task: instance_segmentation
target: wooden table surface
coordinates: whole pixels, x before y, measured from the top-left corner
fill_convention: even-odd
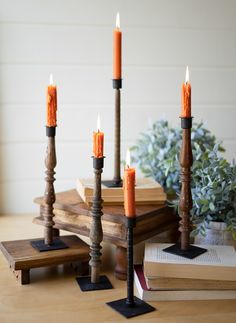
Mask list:
[[[123,322],[128,321],[104,304],[108,301],[115,300],[126,296],[126,283],[115,279],[110,269],[107,273],[114,287],[114,290],[87,292],[89,293],[82,293],[74,280],[75,274],[71,267],[65,267],[61,266],[49,268],[41,268],[32,270],[31,279],[31,284],[23,286],[17,284],[13,275],[9,269],[5,257],[0,253],[0,323],[23,322],[57,323],[64,322],[68,323],[79,322],[83,323],[114,322]],[[169,323],[194,323],[198,322],[217,323],[219,322],[230,323],[236,322],[236,300],[220,300],[215,301],[189,301],[167,302],[149,302],[159,310],[130,320],[132,322],[144,323],[148,322]],[[33,215],[5,215],[0,217],[0,240],[26,239],[32,237],[40,237],[42,233],[42,227],[32,223]]]

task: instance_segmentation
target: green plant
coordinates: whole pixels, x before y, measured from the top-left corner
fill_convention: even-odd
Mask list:
[[[204,235],[207,226],[210,221],[218,221],[225,222],[235,238],[236,238],[236,166],[231,164],[225,159],[218,154],[224,150],[220,144],[216,144],[216,138],[208,130],[204,128],[202,123],[192,125],[192,149],[193,153],[192,182],[192,186],[193,206],[191,214],[192,220],[195,225],[194,234],[200,233]],[[182,135],[180,128],[171,128],[167,121],[162,120],[155,123],[147,132],[142,134],[136,145],[132,149],[134,162],[137,163],[141,170],[146,176],[154,178],[157,181],[164,187],[167,193],[174,193],[178,196],[180,191],[179,174],[180,167],[178,158],[181,147]],[[173,206],[178,207],[178,199],[171,202]]]
[[[138,139],[137,144],[131,148],[134,163],[136,163],[146,177],[152,177],[164,187],[165,191],[169,194],[173,194],[179,191],[179,164],[178,157],[181,147],[182,132],[181,128],[174,128],[169,126],[168,121],[164,120],[161,120],[154,123],[151,128],[144,133],[142,133],[140,139]],[[203,151],[207,149],[212,149],[216,143],[216,138],[210,132],[210,131],[204,128],[202,123],[196,124],[194,122],[192,130],[192,141],[198,144]],[[223,151],[223,147],[219,146],[219,150]],[[193,145],[193,155],[195,150]]]
[[[212,150],[207,149],[204,152],[199,145],[195,143],[195,160],[192,169],[192,195],[193,199],[192,220],[195,225],[195,230],[191,233],[194,235],[200,232],[200,233],[204,235],[206,234],[205,230],[208,226],[210,221],[217,221],[226,223],[228,230],[230,230],[234,238],[236,239],[236,165],[232,164],[232,165],[225,159],[219,155],[218,145],[215,145]]]

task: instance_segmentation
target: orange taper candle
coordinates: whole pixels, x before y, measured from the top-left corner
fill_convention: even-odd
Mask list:
[[[47,118],[46,125],[49,127],[56,127],[57,123],[57,88],[54,84],[53,86],[53,77],[51,73],[50,76],[50,84],[47,89]]]
[[[93,135],[93,154],[95,158],[102,158],[103,156],[104,137],[104,133],[100,131],[100,117],[98,114],[97,121],[97,132],[94,132]]]
[[[189,70],[187,65],[186,72],[185,83],[182,84],[182,108],[181,117],[186,117],[184,118],[191,117],[191,85],[189,81]]]
[[[125,215],[128,217],[134,217],[136,216],[135,203],[135,170],[134,168],[130,168],[130,152],[128,149],[127,153],[126,162],[126,166],[124,172],[124,181],[123,185],[124,195],[124,201]]]
[[[121,55],[122,49],[122,34],[120,30],[120,20],[119,13],[117,13],[116,20],[116,28],[114,29],[113,36],[113,79],[121,79],[122,77],[122,53]]]

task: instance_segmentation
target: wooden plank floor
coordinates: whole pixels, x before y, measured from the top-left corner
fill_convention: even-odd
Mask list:
[[[0,253],[0,323],[22,322],[45,323],[71,323],[75,322],[88,323],[102,322],[106,323],[111,322],[123,322],[127,321],[121,316],[110,309],[105,303],[109,301],[125,297],[126,292],[126,288],[125,282],[116,280],[110,270],[106,272],[115,288],[111,290],[82,293],[74,280],[75,274],[72,268],[68,266],[61,266],[49,268],[40,268],[32,270],[31,277],[31,284],[23,286],[17,284],[13,275],[9,269],[5,257]],[[158,308],[158,311],[132,319],[131,322],[135,322],[144,323],[148,322],[169,323],[205,323],[220,323],[218,322],[231,323],[236,322],[236,300],[222,301],[216,301],[160,302],[151,302],[150,304]],[[31,223],[33,216],[25,215],[10,215],[8,216],[0,216],[0,240],[23,239],[34,237],[40,237],[42,233],[42,227]],[[104,259],[110,259],[109,248],[104,248]]]

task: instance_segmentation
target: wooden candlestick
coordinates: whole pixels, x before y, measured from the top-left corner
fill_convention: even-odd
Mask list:
[[[182,146],[180,156],[180,164],[181,168],[180,172],[181,182],[181,190],[179,202],[179,208],[181,217],[179,230],[181,233],[181,250],[188,250],[190,246],[190,234],[191,230],[190,217],[190,212],[192,208],[191,180],[191,168],[193,161],[191,143],[191,128],[183,128],[183,133]]]
[[[112,180],[103,181],[102,184],[108,187],[122,187],[121,171],[120,170],[121,166],[120,165],[121,161],[120,158],[120,154],[121,130],[120,132],[121,126],[121,118],[120,114],[121,106],[121,95],[120,90],[122,87],[122,79],[113,79],[113,87],[115,91],[115,120],[114,145],[114,175]]]
[[[44,240],[46,245],[51,245],[53,242],[53,227],[55,223],[54,224],[53,217],[54,217],[53,210],[53,205],[55,201],[55,197],[54,184],[53,184],[55,180],[54,176],[55,174],[54,167],[55,169],[57,161],[56,159],[55,140],[55,136],[50,136],[52,137],[48,137],[48,141],[47,152],[45,162],[46,170],[45,175],[46,173],[45,181],[46,179],[46,186],[44,196],[45,207],[43,212],[44,222]]]
[[[102,250],[101,243],[103,239],[103,233],[101,221],[101,216],[103,215],[102,208],[101,185],[101,176],[103,169],[104,161],[104,157],[99,158],[93,157],[94,179],[94,183],[93,200],[91,212],[92,216],[92,220],[89,237],[90,237],[91,243],[90,250],[91,248],[90,257],[91,257],[89,263],[91,270],[91,277],[77,277],[76,279],[82,291],[101,290],[108,289],[112,289],[113,287],[108,278],[104,275],[100,276],[101,262],[101,254],[100,250]]]
[[[91,258],[89,264],[91,267],[91,283],[98,283],[100,277],[101,257],[101,253],[100,251],[102,247],[100,245],[103,239],[103,234],[101,222],[101,216],[103,215],[102,208],[101,187],[101,175],[103,171],[103,158],[94,158],[94,173],[95,177],[94,184],[93,200],[92,209],[92,222],[89,236],[91,241],[91,248],[90,246],[91,252],[90,254]]]
[[[120,89],[115,89],[115,130],[114,137],[115,141],[114,152],[114,175],[113,179],[114,183],[118,185],[118,187],[121,183],[120,166],[120,132],[121,124],[120,119],[121,121],[120,112]]]
[[[181,117],[181,127],[183,131],[182,140],[182,145],[180,155],[180,163],[181,169],[180,173],[181,183],[181,191],[180,195],[179,204],[180,215],[181,219],[179,223],[179,230],[181,233],[181,239],[180,244],[176,244],[165,249],[163,251],[173,254],[182,256],[189,259],[192,259],[206,252],[207,250],[203,248],[200,248],[190,244],[190,235],[191,229],[190,216],[190,212],[192,208],[191,180],[191,167],[193,163],[193,160],[191,144],[191,139],[192,117]]]
[[[45,161],[46,170],[45,172],[46,176],[45,178],[46,182],[46,186],[44,196],[44,208],[43,212],[44,224],[44,240],[36,240],[31,242],[31,245],[35,248],[40,251],[46,251],[62,249],[69,248],[59,237],[54,237],[54,223],[53,219],[54,215],[53,210],[53,205],[56,199],[55,197],[54,184],[55,179],[54,177],[55,173],[54,169],[56,166],[56,154],[55,143],[56,127],[50,127],[46,126],[46,134],[48,138],[48,143]]]

